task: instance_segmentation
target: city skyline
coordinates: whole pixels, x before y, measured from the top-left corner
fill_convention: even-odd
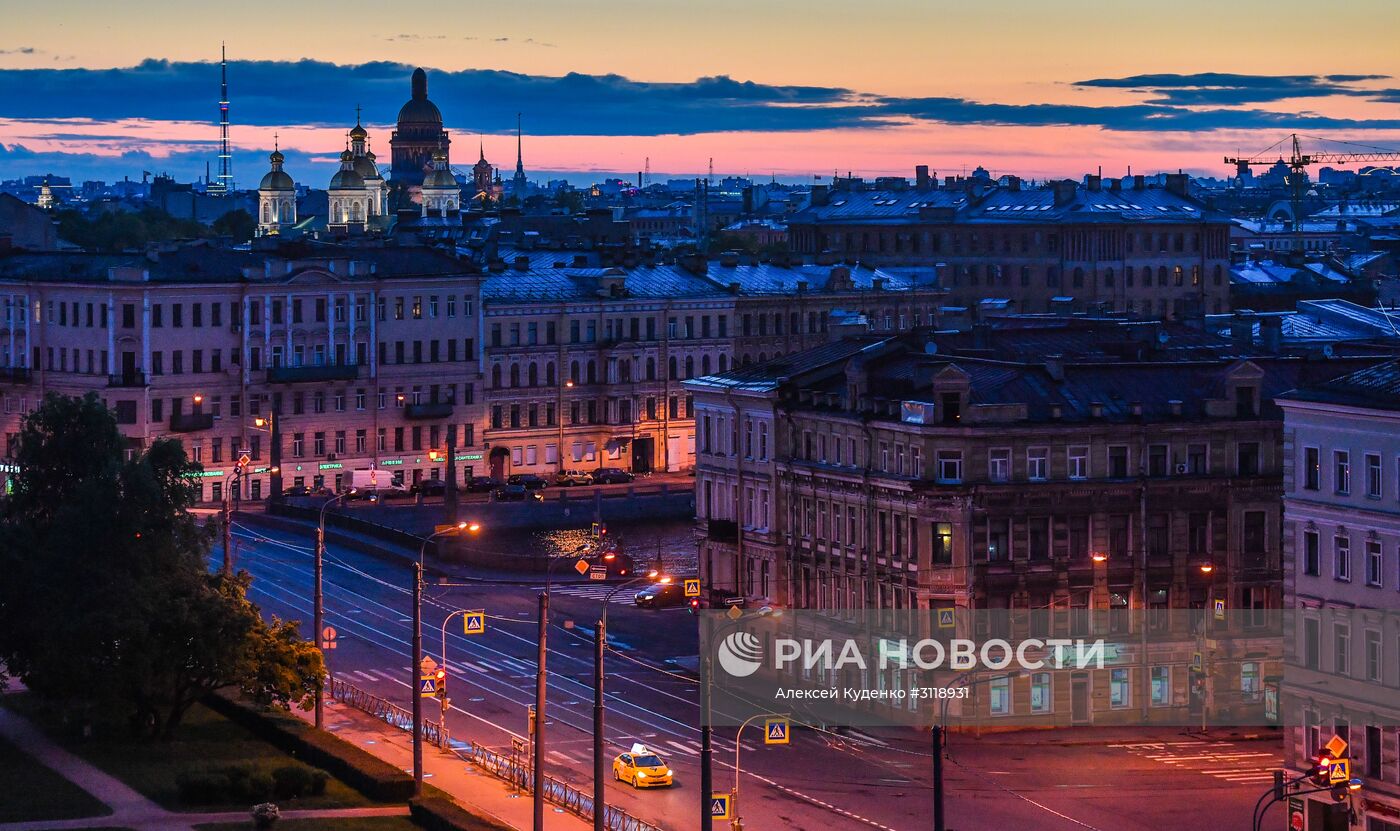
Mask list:
[[[510,167],[515,113],[524,111],[527,170],[631,177],[648,162],[655,176],[703,174],[712,158],[716,173],[799,180],[849,170],[858,175],[907,175],[916,163],[951,175],[976,166],[1032,178],[1075,176],[1102,166],[1106,175],[1181,169],[1201,175],[1228,176],[1221,155],[1258,152],[1291,131],[1391,147],[1400,144],[1400,85],[1386,47],[1387,26],[1357,26],[1384,3],[1354,3],[1351,15],[1308,21],[1317,37],[1305,52],[1284,47],[1289,11],[1253,3],[1191,15],[1184,8],[1127,10],[1107,18],[1089,2],[1044,9],[1008,2],[1003,19],[887,1],[865,8],[856,20],[832,4],[816,4],[795,15],[787,4],[697,9],[600,6],[590,15],[553,15],[553,2],[527,10],[503,10],[483,24],[468,10],[443,11],[422,22],[372,25],[375,6],[310,4],[289,11],[254,2],[245,14],[213,31],[197,10],[162,12],[158,30],[129,28],[151,16],[58,7],[15,20],[0,52],[0,177],[49,172],[79,180],[166,171],[194,179],[217,154],[218,41],[229,42],[235,178],[245,185],[262,173],[276,133],[295,178],[314,186],[331,173],[359,104],[372,142],[385,146],[412,67],[423,65],[458,147],[453,163],[462,168],[472,133],[482,133],[488,161]],[[1161,52],[1133,33],[1152,31],[1154,44],[1179,44]]]

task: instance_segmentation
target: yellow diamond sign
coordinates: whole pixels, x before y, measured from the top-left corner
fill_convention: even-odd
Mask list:
[[[585,559],[581,558],[575,563],[574,570],[581,575],[585,574],[589,571],[590,565]]]

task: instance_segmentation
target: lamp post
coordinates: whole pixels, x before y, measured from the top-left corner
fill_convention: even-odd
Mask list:
[[[283,498],[283,494],[281,470],[281,449],[280,416],[274,410],[270,410],[266,417],[255,417],[254,422],[255,427],[267,430],[270,435],[270,487],[271,491],[270,498],[274,504],[280,504]]]
[[[565,438],[563,409],[564,405],[564,390],[574,388],[574,379],[570,375],[559,388],[558,395],[557,416],[558,430],[558,454],[557,459],[559,472],[564,470],[564,450]],[[564,367],[561,359],[560,368],[560,375],[563,375]]]
[[[325,525],[326,511],[332,505],[356,492],[353,488],[324,501],[319,511],[314,564],[313,615],[313,639],[319,644],[322,638],[323,620],[323,564],[325,549]],[[314,724],[317,729],[323,728],[324,712],[323,706],[324,692],[324,681],[319,681],[317,690],[314,713]]]
[[[422,631],[421,627],[423,580],[423,563],[427,545],[437,537],[467,528],[468,523],[462,522],[454,526],[434,532],[423,539],[415,569],[413,600],[413,611],[410,670],[411,680],[413,735],[412,743],[414,784],[414,795],[421,795],[423,775],[422,748],[422,708],[418,674],[422,648]]]
[[[777,716],[786,717],[787,714],[758,713],[750,716],[742,723],[736,732],[735,741],[734,785],[731,795],[731,810],[733,817],[731,824],[732,831],[742,831],[742,822],[738,812],[740,781],[740,756],[742,732],[755,719]],[[708,794],[704,798],[709,799]]]
[[[640,577],[625,581],[614,588],[605,596],[595,631],[593,730],[594,769],[593,774],[594,800],[594,814],[593,823],[594,831],[605,831],[604,818],[605,796],[604,755],[604,658],[606,643],[607,611],[613,597],[620,591],[630,586],[651,580],[663,584],[670,584],[672,577],[652,571],[645,577]]]
[[[230,489],[239,487],[239,480],[241,473],[241,466],[236,465],[234,472],[225,477],[221,497],[222,541],[223,554],[221,571],[226,576],[232,575],[231,530],[232,512],[230,502]]]
[[[535,700],[535,728],[533,737],[532,770],[534,785],[532,797],[533,831],[543,831],[544,819],[544,793],[542,785],[544,773],[545,718],[547,678],[547,627],[550,592],[553,572],[560,562],[579,562],[573,558],[557,557],[546,568],[546,587],[538,596],[537,661]]]

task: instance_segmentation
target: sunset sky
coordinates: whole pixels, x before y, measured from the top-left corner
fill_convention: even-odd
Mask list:
[[[1292,132],[1383,146],[1400,147],[1400,9],[1393,0],[1350,0],[1333,8],[1284,0],[1261,2],[1046,0],[894,0],[777,2],[724,0],[525,0],[404,6],[356,2],[54,2],[8,11],[0,37],[0,178],[51,172],[78,180],[168,171],[185,180],[201,175],[214,154],[219,42],[228,42],[236,180],[251,187],[264,171],[275,132],[295,178],[322,187],[361,103],[373,146],[387,162],[389,133],[414,65],[429,69],[430,91],[453,135],[453,164],[464,169],[476,159],[478,132],[491,162],[513,168],[515,112],[524,113],[526,169],[535,177],[577,170],[586,182],[612,171],[632,178],[649,156],[654,178],[714,171],[795,180],[839,170],[863,175],[910,174],[914,164],[927,163],[942,176],[977,166],[1032,178],[1183,168],[1206,175],[1227,175],[1221,156],[1260,151]]]

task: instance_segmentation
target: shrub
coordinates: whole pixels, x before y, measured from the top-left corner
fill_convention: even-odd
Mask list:
[[[197,805],[219,804],[228,801],[232,790],[229,777],[222,773],[207,771],[189,771],[178,774],[176,782],[180,800],[186,804]]]
[[[273,777],[269,773],[258,771],[249,776],[244,783],[244,790],[240,796],[246,801],[265,802],[272,799],[275,787]]]
[[[275,768],[271,773],[274,784],[274,795],[277,800],[284,800],[311,794],[313,775],[312,769],[304,765],[296,764],[289,764]]]

